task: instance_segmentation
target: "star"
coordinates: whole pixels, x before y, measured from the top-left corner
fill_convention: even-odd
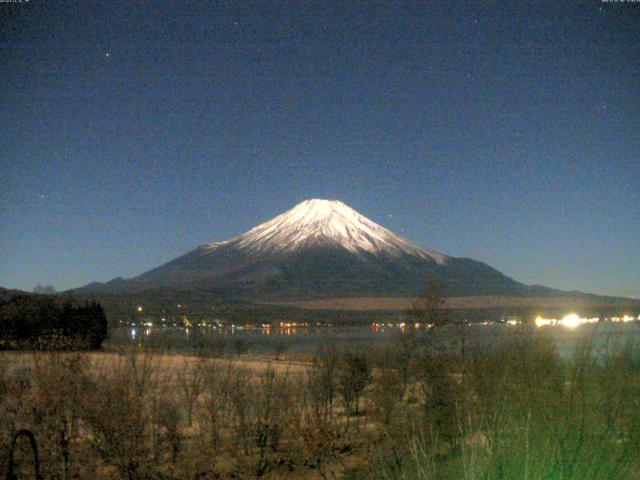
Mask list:
[[[105,57],[109,58],[110,57],[110,53],[108,52],[106,52],[105,55]]]

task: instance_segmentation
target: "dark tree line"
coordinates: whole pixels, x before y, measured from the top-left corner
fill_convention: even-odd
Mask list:
[[[34,295],[17,295],[0,301],[0,349],[37,349],[50,350],[73,349],[99,349],[108,332],[107,320],[102,307],[98,303],[92,302],[77,304],[49,297]]]

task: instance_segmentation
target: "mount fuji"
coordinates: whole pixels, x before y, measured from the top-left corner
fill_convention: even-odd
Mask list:
[[[456,258],[422,248],[368,219],[340,201],[312,199],[300,203],[290,210],[230,240],[203,245],[165,264],[130,279],[117,279],[104,283],[93,283],[81,288],[76,292],[120,293],[162,289],[215,292],[251,300],[288,300],[367,296],[415,296],[429,280],[439,282],[450,296],[477,295],[537,295],[554,292],[550,288],[525,286],[485,264],[468,258]]]

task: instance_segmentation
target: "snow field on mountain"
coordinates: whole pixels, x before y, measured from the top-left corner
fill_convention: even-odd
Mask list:
[[[438,253],[426,250],[397,235],[360,214],[346,204],[336,200],[311,199],[302,202],[290,210],[270,220],[255,227],[243,234],[224,242],[209,244],[209,248],[214,249],[223,245],[232,245],[249,252],[280,252],[293,251],[306,246],[316,244],[338,246],[355,253],[367,252],[376,255],[385,254],[395,256],[408,254],[417,257],[430,259],[440,264],[444,264],[448,257]]]

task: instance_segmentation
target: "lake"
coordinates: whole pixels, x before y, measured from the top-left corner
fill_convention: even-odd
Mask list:
[[[111,337],[105,342],[105,346],[112,347],[136,344],[168,349],[187,353],[194,352],[203,347],[211,347],[231,353],[237,350],[248,353],[259,354],[287,353],[310,354],[333,347],[339,350],[349,347],[378,348],[391,345],[401,332],[399,327],[382,327],[371,325],[355,326],[268,328],[234,328],[204,327],[187,329],[180,327],[118,327],[111,332]],[[504,324],[466,325],[462,330],[469,344],[500,342],[527,331],[532,331],[555,342],[561,355],[565,356],[571,354],[581,342],[592,339],[599,348],[604,346],[615,347],[640,338],[640,321],[622,323],[604,322],[580,325],[574,328],[560,325],[538,327]],[[459,328],[446,333],[447,339],[453,339],[462,333]]]

